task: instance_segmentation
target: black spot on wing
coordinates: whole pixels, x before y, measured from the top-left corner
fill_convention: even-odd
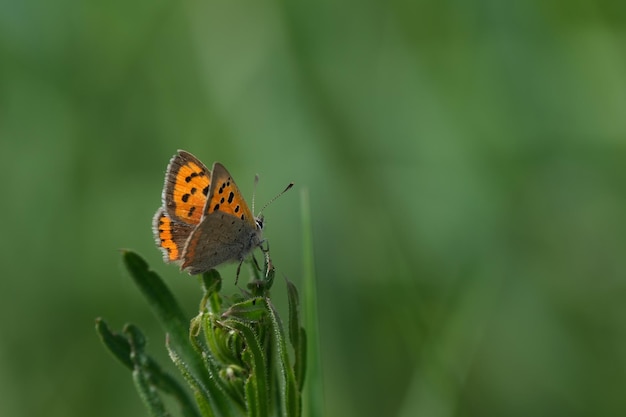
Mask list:
[[[188,184],[194,177],[203,175],[204,174],[203,171],[200,171],[200,173],[193,172],[188,176],[185,179],[185,180]]]

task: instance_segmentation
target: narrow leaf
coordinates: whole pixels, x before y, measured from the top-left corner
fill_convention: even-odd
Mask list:
[[[314,258],[312,228],[308,190],[302,188],[301,195],[301,207],[303,244],[304,282],[305,327],[308,334],[305,348],[307,365],[306,364],[308,382],[303,393],[305,412],[307,417],[324,417],[324,407],[322,371],[318,323],[319,319],[315,269],[314,264]]]
[[[117,333],[113,333],[105,321],[100,318],[96,318],[96,329],[101,340],[111,353],[125,366],[131,370],[133,369],[133,363],[130,358],[131,352],[130,344],[125,337]]]
[[[221,391],[205,366],[202,358],[189,341],[186,324],[187,320],[175,299],[165,284],[156,273],[148,269],[147,263],[138,255],[127,250],[123,255],[124,262],[134,281],[147,299],[150,306],[169,336],[168,349],[180,359],[180,363],[203,389],[203,393],[207,396],[217,416],[229,417],[237,415],[227,401],[222,400]]]
[[[266,314],[266,308],[262,298],[258,297],[250,298],[232,305],[222,314],[222,318],[235,318],[250,322],[257,322],[263,318]]]
[[[222,286],[222,280],[220,275],[217,270],[212,269],[201,275],[201,280],[204,292],[204,295],[201,302],[199,311],[203,311],[207,310],[217,315],[221,310],[221,299],[219,293]]]
[[[163,402],[156,388],[154,387],[152,379],[152,373],[147,370],[149,361],[144,352],[146,340],[142,332],[135,325],[126,325],[124,331],[124,333],[127,337],[131,349],[131,353],[130,357],[133,363],[133,370],[132,374],[134,383],[140,397],[149,411],[151,417],[170,417],[171,415],[166,410]]]
[[[130,251],[123,252],[123,260],[133,279],[148,301],[150,305],[167,332],[172,333],[186,333],[186,325],[187,319],[176,301],[174,297],[165,284],[155,272],[150,270],[146,262],[138,255]]]
[[[141,367],[136,367],[132,373],[134,383],[140,397],[149,411],[150,415],[153,417],[168,417],[172,416],[165,410],[165,407],[156,389],[149,384],[149,376]]]
[[[188,366],[171,346],[168,338],[165,342],[171,359],[178,368],[194,392],[194,395],[202,412],[203,416],[208,417],[244,417],[244,410],[235,406],[237,404],[221,385],[217,369],[209,365],[209,372],[211,375],[210,385],[206,385],[204,381],[197,379],[190,370]]]
[[[300,323],[299,306],[299,299],[297,290],[294,284],[288,280],[286,280],[288,292],[289,318],[289,335],[292,347],[293,347],[295,356],[294,361],[294,371],[299,391],[301,391],[303,387],[306,370],[306,341],[305,332]]]
[[[265,300],[272,326],[274,347],[278,356],[280,392],[279,394],[280,408],[283,417],[299,417],[301,410],[300,397],[292,367],[290,366],[287,348],[285,340],[283,327],[280,319],[268,297]]]
[[[188,417],[199,417],[198,413],[191,399],[188,395],[186,390],[179,384],[177,380],[167,373],[163,371],[157,363],[149,355],[144,355],[144,366],[146,371],[150,376],[150,384],[162,391],[174,397],[180,406],[183,416]],[[104,320],[98,318],[96,321],[96,329],[103,342],[115,356],[122,363],[133,372],[135,371],[135,362],[133,357],[138,354],[135,352],[131,352],[131,347],[130,336],[127,337],[121,334],[113,333]],[[139,330],[131,325],[126,325],[124,332],[126,334],[130,331],[136,335],[138,335]],[[134,377],[135,383],[139,382]],[[137,376],[136,378],[144,378],[141,376]]]
[[[262,344],[257,335],[246,321],[238,318],[234,318],[226,320],[224,324],[239,332],[245,340],[246,345],[249,355],[242,355],[247,360],[250,371],[249,379],[246,383],[246,397],[249,414],[260,417],[267,417],[269,414],[269,405],[268,376],[266,370],[266,359],[263,353]],[[264,303],[259,302],[263,307]]]

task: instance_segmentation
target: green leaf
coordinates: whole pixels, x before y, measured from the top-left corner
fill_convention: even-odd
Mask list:
[[[152,381],[152,373],[147,369],[149,361],[144,352],[145,343],[146,343],[143,333],[135,326],[131,325],[127,325],[124,330],[126,336],[131,347],[131,353],[130,357],[133,362],[133,370],[132,375],[135,386],[142,400],[153,417],[169,417],[172,415],[167,412],[160,396]]]
[[[244,387],[246,400],[247,405],[248,417],[260,417],[266,415],[259,414],[261,407],[257,400],[258,390],[257,381],[254,377],[249,377],[245,383]]]
[[[240,415],[228,400],[224,398],[223,391],[206,367],[201,355],[195,350],[188,337],[187,320],[170,291],[165,284],[156,273],[148,269],[147,263],[138,255],[127,250],[123,255],[124,262],[134,281],[146,298],[150,306],[169,336],[168,341],[168,349],[179,361],[179,368],[184,368],[207,397],[216,415],[227,417]]]
[[[295,376],[298,386],[299,391],[302,393],[306,376],[307,356],[307,337],[306,332],[304,328],[300,327],[299,343],[295,351],[294,370]]]
[[[169,342],[169,338],[166,338],[166,346],[171,360],[177,367],[192,390],[194,397],[204,417],[218,417],[220,414],[215,414],[209,400],[210,396],[207,391],[207,387],[203,386],[202,382],[196,379],[187,366],[173,349],[171,349]]]
[[[281,413],[283,417],[296,417],[300,415],[301,411],[300,397],[292,367],[290,365],[283,327],[280,319],[269,298],[265,298],[265,302],[267,307],[272,327],[273,342],[277,353],[279,369],[278,377],[280,386],[279,399],[279,404]]]
[[[262,297],[253,297],[255,298],[250,298],[232,305],[222,314],[222,318],[237,318],[237,319],[249,322],[257,322],[266,316],[267,311]]]
[[[306,370],[306,335],[304,329],[300,326],[299,305],[299,299],[297,290],[294,284],[288,280],[286,281],[288,292],[289,318],[289,335],[292,346],[294,350],[294,372],[297,383],[298,390],[302,392]]]
[[[299,299],[297,290],[294,284],[288,280],[286,280],[288,298],[289,316],[289,336],[294,350],[299,343],[299,330],[300,326],[299,311]]]
[[[214,269],[211,269],[199,276],[201,280],[204,292],[208,294],[218,293],[221,289],[222,285],[222,280],[220,275],[218,271]]]
[[[103,342],[115,356],[121,362],[134,373],[139,372],[136,368],[138,364],[143,368],[143,374],[132,376],[138,389],[145,389],[147,384],[154,387],[171,396],[178,402],[184,417],[199,417],[198,413],[192,401],[183,387],[170,375],[162,370],[154,360],[143,352],[145,339],[139,329],[132,325],[126,325],[124,331],[126,336],[112,332],[104,320],[98,318],[96,322],[96,329]],[[139,394],[151,405],[153,399],[145,392]]]
[[[237,350],[233,349],[233,345],[237,345],[236,341],[233,341],[233,336],[228,328],[225,327],[215,314],[209,313],[205,313],[201,318],[207,351],[210,353],[212,360],[221,366],[225,366],[231,363],[239,363]]]
[[[200,275],[200,280],[202,284],[204,295],[202,298],[199,311],[203,311],[207,310],[218,314],[221,310],[221,299],[219,293],[222,287],[222,280],[220,275],[217,270],[212,269]]]
[[[313,241],[308,190],[303,188],[301,192],[301,209],[302,223],[304,275],[303,279],[304,285],[305,327],[309,333],[306,341],[307,381],[306,388],[303,392],[304,406],[307,417],[320,417],[324,415],[323,384],[321,366],[321,358],[318,323],[318,305],[314,262]]]
[[[148,409],[151,416],[156,417],[170,417],[171,415],[165,409],[165,407],[157,391],[153,388],[149,382],[149,375],[139,367],[136,367],[132,373],[133,381],[141,399]]]
[[[251,292],[233,296],[228,309],[224,312],[220,295],[221,279],[217,271],[209,271],[200,278],[204,291],[199,313],[187,326],[187,319],[170,291],[157,274],[149,269],[145,261],[133,252],[124,252],[123,259],[134,281],[146,298],[151,308],[166,331],[166,346],[171,358],[189,385],[203,416],[216,417],[269,417],[270,412],[278,411],[282,417],[299,417],[302,411],[301,394],[305,373],[307,338],[300,321],[298,292],[292,283],[287,282],[289,305],[289,338],[295,354],[295,362],[291,365],[283,324],[268,296],[268,291],[273,281],[275,270],[267,257],[264,277],[257,273],[257,280],[252,283]],[[182,407],[184,417],[198,417],[185,391],[148,356],[144,354],[145,340],[138,328],[129,325],[125,330],[126,337],[112,333],[102,320],[98,320],[96,326],[102,340],[116,357],[133,371],[133,378],[142,398],[153,416],[169,416],[158,391],[174,395]]]
[[[193,403],[185,390],[181,386],[178,381],[166,372],[164,372],[154,359],[144,353],[144,349],[146,341],[144,336],[136,326],[132,325],[126,325],[123,332],[129,336],[130,344],[135,352],[132,356],[140,355],[137,359],[142,365],[145,371],[149,376],[150,383],[161,391],[173,397],[180,406],[182,414],[187,417],[198,417],[198,413]]]
[[[155,272],[148,269],[147,263],[138,255],[130,251],[123,252],[123,260],[134,281],[146,298],[157,317],[167,332],[174,334],[186,335],[187,331],[186,326],[188,321],[175,299],[165,284]]]
[[[96,318],[96,330],[101,340],[109,350],[123,365],[132,370],[134,366],[133,362],[130,358],[131,352],[130,344],[124,336],[112,332],[106,322],[100,318]]]
[[[275,268],[269,256],[269,244],[267,244],[267,248],[263,249],[264,257],[264,266],[262,272],[257,266],[257,262],[253,259],[250,263],[252,274],[254,278],[247,284],[247,288],[251,291],[253,297],[264,297],[268,295],[273,283],[275,275]]]
[[[245,342],[246,350],[246,354],[242,355],[250,370],[250,375],[245,387],[247,407],[250,416],[265,417],[269,415],[269,396],[268,377],[266,369],[267,364],[265,355],[263,354],[262,343],[258,336],[248,322],[237,317],[232,318],[224,321],[225,325],[235,330],[242,335]],[[258,304],[264,305],[264,303],[260,302]]]

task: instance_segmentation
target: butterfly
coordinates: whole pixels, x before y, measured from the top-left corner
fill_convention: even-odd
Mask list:
[[[180,149],[171,159],[167,168],[162,196],[162,206],[157,211],[153,219],[153,231],[157,247],[162,250],[164,261],[180,264],[181,269],[192,275],[203,273],[224,263],[235,261],[239,262],[238,274],[242,263],[247,256],[264,241],[262,235],[264,220],[262,214],[255,217],[244,199],[231,175],[221,163],[215,161],[211,171],[198,159],[190,153]],[[283,193],[293,186],[292,182]]]

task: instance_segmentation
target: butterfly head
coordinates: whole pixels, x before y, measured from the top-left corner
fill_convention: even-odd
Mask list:
[[[255,217],[255,221],[257,232],[261,232],[263,230],[264,226],[264,217],[261,213],[259,216]]]

